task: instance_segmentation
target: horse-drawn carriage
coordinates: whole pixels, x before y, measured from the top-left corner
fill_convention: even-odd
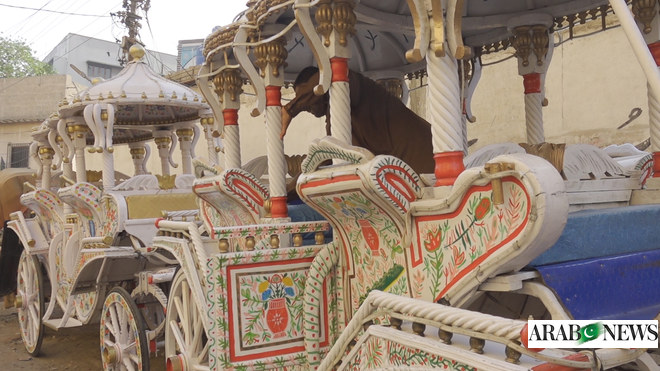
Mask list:
[[[42,165],[41,185],[21,198],[35,213],[31,218],[16,212],[12,225],[26,248],[19,275],[19,318],[27,351],[38,353],[42,324],[60,327],[89,323],[100,313],[102,362],[107,369],[143,369],[163,344],[168,370],[238,369],[409,369],[428,368],[506,370],[607,369],[631,362],[648,371],[658,367],[645,349],[600,349],[584,352],[574,349],[527,349],[526,319],[656,319],[660,310],[657,188],[655,159],[660,147],[660,121],[654,121],[656,105],[650,103],[652,154],[638,154],[619,162],[597,147],[544,144],[542,111],[545,75],[553,47],[551,33],[564,22],[604,20],[615,12],[648,76],[650,102],[660,95],[660,75],[624,1],[485,2],[439,1],[255,0],[237,22],[213,32],[205,41],[205,60],[196,82],[209,107],[193,91],[167,84],[144,69],[139,50],[120,76],[96,85],[72,102],[62,102],[58,120],[48,121],[35,135]],[[352,145],[349,68],[373,77],[403,96],[406,75],[426,74],[435,173],[419,174],[401,159]],[[514,46],[524,80],[528,144],[491,145],[467,156],[466,119],[471,118],[470,99],[481,73],[479,55],[510,45]],[[287,167],[282,140],[281,91],[303,67],[319,65],[318,95],[328,94],[332,136],[314,141],[300,167],[295,190],[305,205],[287,205]],[[238,113],[242,86],[248,79],[258,100],[254,113],[265,115],[268,173],[264,179],[242,169]],[[118,183],[114,174],[114,147],[128,142],[135,162],[135,175]],[[103,171],[100,184],[86,177],[84,148],[103,153]],[[638,22],[653,30],[657,16],[657,3],[632,2]],[[156,141],[162,168],[161,178],[146,173],[144,166],[148,140]],[[61,163],[68,186],[53,192],[48,182],[51,165]],[[182,175],[170,177],[174,132],[181,143]],[[206,135],[209,163],[193,160],[195,143],[202,130]],[[214,130],[224,136],[224,169],[218,168]],[[324,217],[321,221],[300,220],[297,208],[312,208]],[[621,235],[632,228],[636,235]]]

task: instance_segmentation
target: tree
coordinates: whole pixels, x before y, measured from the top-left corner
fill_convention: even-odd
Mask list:
[[[52,67],[48,64],[40,61],[35,57],[32,49],[22,40],[16,40],[0,36],[0,78],[24,77],[29,76],[44,75],[56,73]]]

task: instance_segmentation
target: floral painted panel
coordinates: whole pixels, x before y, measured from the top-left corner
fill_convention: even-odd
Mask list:
[[[456,360],[450,359],[418,349],[385,339],[372,337],[363,343],[353,359],[350,360],[347,369],[356,371],[372,369],[379,369],[389,367],[413,367],[436,368],[444,370],[463,371],[476,371],[477,368]]]
[[[315,255],[320,251],[318,247],[289,248],[248,251],[216,255],[209,259],[207,273],[207,289],[206,298],[209,303],[208,312],[211,322],[210,335],[211,347],[210,364],[211,368],[260,369],[289,367],[305,363],[303,323],[304,288],[309,268]],[[321,319],[323,343],[327,344],[328,330],[327,316]],[[321,308],[327,308],[329,304],[325,302]]]
[[[116,200],[112,195],[108,195],[103,198],[102,204],[104,211],[104,216],[102,232],[103,236],[113,236],[118,232],[120,220],[120,211]]]
[[[470,187],[457,210],[450,214],[443,214],[415,217],[413,244],[410,247],[411,275],[413,297],[437,301],[468,272],[474,269],[496,251],[518,236],[528,223],[530,210],[530,198],[522,184],[513,177],[503,178],[504,202],[501,206],[494,204],[491,198],[491,185]]]
[[[62,215],[63,211],[63,204],[59,197],[49,190],[39,189],[38,190],[21,195],[21,203],[27,206],[34,211],[38,215],[47,238],[51,238],[58,232],[62,230],[62,223],[65,221]]]
[[[392,219],[383,208],[371,200],[359,189],[350,189],[328,194],[322,194],[310,196],[314,204],[322,209],[326,217],[331,221],[343,243],[344,251],[344,257],[347,261],[346,272],[350,287],[350,295],[348,299],[353,313],[357,310],[370,291],[375,289],[399,295],[409,296],[409,286],[406,274],[406,258],[402,244],[402,233]]]

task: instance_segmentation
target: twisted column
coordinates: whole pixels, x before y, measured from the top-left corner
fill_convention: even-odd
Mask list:
[[[280,133],[282,128],[281,113],[281,86],[270,85],[266,87],[266,112],[267,142],[268,168],[270,193],[271,197],[271,214],[273,218],[284,218],[288,216],[286,201],[286,166],[283,142],[280,138]]]
[[[539,144],[545,142],[544,133],[542,107],[543,96],[541,92],[541,76],[537,73],[523,75],[523,80],[525,89],[524,94],[526,124],[527,142],[530,144]]]
[[[144,169],[144,161],[146,153],[146,150],[142,142],[137,143],[132,143],[129,145],[130,149],[130,154],[131,154],[135,169],[135,175],[140,175],[145,174]]]
[[[114,169],[114,157],[112,152],[106,149],[103,153],[103,169],[102,180],[103,186],[105,190],[109,190],[113,188],[115,184]]]
[[[238,123],[238,109],[223,109],[225,141],[225,166],[228,168],[241,168],[240,143],[240,139]]]
[[[463,122],[461,112],[461,98],[456,59],[449,55],[438,57],[430,49],[426,56],[427,62],[428,82],[427,112],[432,128],[435,165],[436,186],[452,185],[459,174],[464,170],[463,159]]]
[[[200,123],[201,123],[207,144],[208,157],[211,165],[218,165],[218,157],[217,152],[215,147],[213,126],[214,124],[214,117],[205,117],[200,119]]]
[[[51,167],[55,151],[49,147],[41,146],[38,152],[42,167],[42,172],[41,187],[45,189],[50,189],[51,185]]]
[[[347,58],[342,58],[336,57],[330,59],[332,71],[332,83],[329,90],[329,95],[330,113],[332,136],[347,144],[352,144],[351,121],[350,94],[348,72]]]
[[[193,128],[184,128],[176,131],[178,137],[180,142],[180,147],[182,159],[182,168],[183,174],[192,174],[192,154],[191,145],[193,134]]]
[[[69,128],[72,132],[73,136],[73,144],[75,152],[76,168],[76,182],[87,182],[86,171],[85,153],[84,151],[86,144],[86,127],[82,125],[75,125]]]
[[[161,161],[161,175],[170,175],[169,150],[171,142],[172,142],[169,131],[158,131],[154,133],[154,141],[156,144],[158,150],[158,154]]]

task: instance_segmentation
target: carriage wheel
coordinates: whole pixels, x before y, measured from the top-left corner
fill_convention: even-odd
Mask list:
[[[100,329],[101,343],[101,353],[104,370],[149,370],[149,358],[148,345],[142,317],[135,303],[128,292],[120,287],[115,287],[108,295],[105,300],[101,317]]]
[[[182,269],[175,276],[168,301],[165,331],[165,354],[167,365],[167,370],[209,370],[209,343],[204,326],[204,319],[203,314],[195,302],[191,288]]]
[[[153,336],[146,336],[149,343],[149,351],[150,357],[155,356],[157,351],[157,344],[162,342],[164,338],[165,315],[167,302],[167,296],[159,287],[155,286],[149,289],[152,291],[145,293],[137,293],[134,291],[131,295],[135,302],[140,312],[145,325],[145,329],[149,332],[153,332]]]
[[[15,304],[18,309],[18,317],[22,339],[27,351],[30,355],[35,356],[39,354],[43,338],[44,328],[42,318],[45,311],[44,292],[44,283],[41,269],[41,265],[37,257],[29,254],[24,250],[19,260],[17,279],[17,295]]]

